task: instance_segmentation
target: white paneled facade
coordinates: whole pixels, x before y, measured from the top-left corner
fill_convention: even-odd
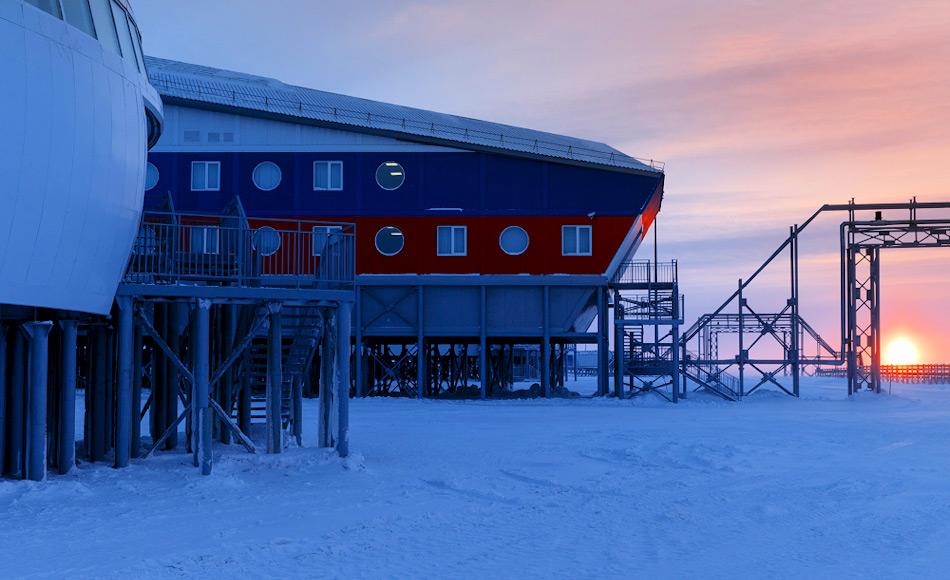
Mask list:
[[[0,106],[0,303],[52,308],[102,314],[108,313],[129,255],[142,210],[148,134],[147,108],[155,121],[161,123],[162,105],[135,55],[123,58],[83,31],[24,1],[0,1],[0,76],[3,80]]]
[[[209,150],[250,152],[257,151],[269,151],[292,152],[298,151],[319,152],[382,151],[447,152],[463,150],[410,142],[383,136],[266,119],[251,116],[205,110],[168,104],[165,108],[165,129],[154,151],[159,152],[175,152]]]

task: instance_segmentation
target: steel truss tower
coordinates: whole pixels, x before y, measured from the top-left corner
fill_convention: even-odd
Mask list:
[[[674,403],[685,394],[680,387],[680,327],[683,317],[683,299],[678,287],[678,266],[676,261],[660,264],[654,261],[638,260],[624,264],[610,286],[613,295],[614,317],[614,396],[628,397],[652,392]]]
[[[799,396],[799,380],[804,368],[847,365],[849,394],[864,390],[879,392],[881,383],[881,250],[891,248],[950,247],[950,202],[918,202],[914,199],[905,203],[823,205],[800,226],[791,226],[788,238],[747,278],[739,281],[737,289],[712,313],[701,315],[680,340],[683,381],[692,382],[696,390],[704,390],[730,400],[737,400],[770,383],[791,396]],[[836,349],[818,335],[799,313],[799,236],[820,214],[846,211],[849,218],[840,225],[840,348]],[[784,303],[777,311],[761,311],[749,302],[749,285],[784,253],[789,257],[788,296],[781,298]],[[735,335],[735,352],[725,352],[719,337],[724,334]],[[790,375],[791,389],[778,382],[778,375]],[[922,210],[933,214],[922,219],[919,214]],[[872,219],[858,219],[859,211]]]

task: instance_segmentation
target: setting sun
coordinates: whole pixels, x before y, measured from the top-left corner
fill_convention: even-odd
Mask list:
[[[897,365],[905,365],[918,363],[920,359],[920,355],[918,349],[912,341],[905,337],[899,337],[892,341],[887,347],[884,354],[884,364]]]

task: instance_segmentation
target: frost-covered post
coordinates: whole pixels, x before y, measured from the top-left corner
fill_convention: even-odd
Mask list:
[[[198,465],[202,475],[210,475],[212,468],[212,416],[209,410],[210,350],[209,338],[210,334],[210,301],[206,299],[198,299],[196,304],[193,342],[194,352],[194,359],[193,403],[195,410],[195,423],[194,427],[195,439],[194,447]]]
[[[326,309],[321,309],[322,328],[321,341],[321,359],[320,376],[318,442],[319,447],[332,447],[332,439],[330,411],[333,398],[333,383],[335,358],[333,346],[335,326]]]
[[[278,453],[282,452],[281,429],[282,385],[283,381],[281,364],[282,352],[282,323],[279,303],[272,303],[268,305],[270,313],[270,323],[268,349],[266,395],[266,437],[268,453]]]
[[[551,347],[550,324],[550,285],[544,284],[542,292],[542,340],[540,372],[541,384],[542,390],[546,398],[551,398]]]
[[[337,432],[336,448],[339,456],[345,458],[348,454],[348,436],[349,410],[348,406],[350,382],[350,343],[352,306],[351,302],[341,302],[338,307],[336,328],[337,336],[336,390]]]
[[[46,480],[47,431],[46,427],[47,409],[48,349],[48,336],[52,326],[52,321],[26,323],[24,326],[30,337],[29,411],[29,426],[27,444],[27,478],[36,481]]]
[[[114,467],[119,468],[128,466],[130,457],[132,410],[132,375],[133,341],[134,337],[133,328],[133,307],[132,298],[128,296],[118,296],[116,302],[118,307],[117,350],[118,365],[117,369],[116,402],[117,407],[115,441]]]

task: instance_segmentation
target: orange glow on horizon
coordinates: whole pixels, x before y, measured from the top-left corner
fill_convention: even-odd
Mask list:
[[[892,340],[885,350],[883,359],[884,364],[895,365],[908,365],[920,363],[920,352],[914,343],[907,337],[902,336]]]

